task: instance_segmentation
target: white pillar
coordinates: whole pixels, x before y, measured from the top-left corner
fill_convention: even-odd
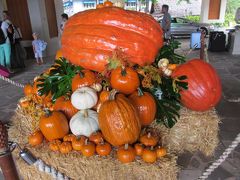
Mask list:
[[[210,0],[202,0],[201,11],[200,22],[203,23],[223,23],[225,19],[225,15],[227,0],[221,0],[220,10],[220,14],[219,19],[210,19],[208,18],[209,12],[209,8]]]

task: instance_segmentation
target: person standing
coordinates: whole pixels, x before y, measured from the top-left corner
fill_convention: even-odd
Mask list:
[[[64,12],[61,16],[62,20],[60,24],[59,31],[59,45],[61,48],[61,39],[65,24],[66,23],[68,19],[68,15],[65,13]]]
[[[46,49],[47,43],[42,40],[40,40],[37,33],[36,32],[32,34],[34,40],[32,42],[33,49],[35,56],[37,64],[39,65],[43,64],[43,56],[42,52]]]
[[[10,60],[11,56],[11,46],[10,41],[8,36],[8,32],[11,33],[12,33],[12,29],[10,28],[8,23],[4,21],[0,21],[0,25],[2,37],[3,39],[1,40],[0,47],[0,64],[3,66],[7,67],[10,73],[11,71],[12,73],[11,68],[11,64]]]
[[[169,8],[169,6],[165,4],[163,5],[162,6],[162,13],[164,14],[161,25],[164,33],[164,39],[168,41],[170,39],[171,35],[171,16],[168,12]]]

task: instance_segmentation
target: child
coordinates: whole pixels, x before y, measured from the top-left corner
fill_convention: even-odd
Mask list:
[[[37,64],[41,65],[39,64],[43,64],[42,52],[46,49],[46,47],[47,43],[43,41],[38,38],[38,34],[37,33],[33,33],[32,35],[34,40],[33,41],[32,43],[33,49],[37,63]]]

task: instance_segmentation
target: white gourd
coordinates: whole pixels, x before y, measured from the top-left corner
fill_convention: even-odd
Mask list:
[[[97,131],[98,129],[99,131],[98,114],[98,113],[92,110],[81,110],[71,118],[69,125],[70,125],[70,128],[73,134],[77,136],[83,135],[89,137],[92,133]]]

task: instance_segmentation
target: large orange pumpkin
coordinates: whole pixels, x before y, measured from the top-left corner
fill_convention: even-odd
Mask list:
[[[144,13],[133,11],[125,10],[121,8],[113,7],[108,7],[104,8],[101,8],[80,12],[71,17],[66,23],[62,37],[62,48],[63,56],[72,63],[84,67],[84,68],[101,72],[105,69],[105,66],[108,62],[109,56],[112,56],[112,52],[117,49],[122,49],[125,54],[131,62],[141,65],[151,64],[154,60],[159,50],[163,44],[163,32],[158,22],[154,20],[151,16]]]
[[[220,80],[215,70],[211,65],[204,61],[200,59],[195,59],[188,61],[188,62],[177,67],[172,76],[175,77],[186,75],[187,77],[188,86],[188,90],[183,90],[180,92],[181,96],[181,101],[183,105],[192,110],[199,111],[205,111],[210,109],[216,105],[219,101],[221,97],[221,95],[222,89]]]
[[[71,119],[73,115],[75,115],[78,111],[72,104],[70,99],[68,97],[62,96],[58,98],[57,99],[53,107],[54,110],[58,111],[62,111],[66,116],[69,121]]]
[[[69,127],[68,122],[64,114],[60,112],[56,111],[51,112],[45,113],[47,114],[42,117],[41,118],[39,124],[40,129],[43,134],[48,141],[51,141],[56,139],[60,139],[67,135],[69,131]]]
[[[156,113],[157,107],[156,109],[156,104],[155,100],[151,94],[147,92],[141,92],[143,91],[139,89],[139,90],[134,92],[134,93],[129,96],[131,102],[137,110],[138,111],[142,127],[150,124],[154,121]]]
[[[120,94],[115,97],[116,92],[112,91],[110,96],[110,100],[104,102],[99,111],[99,125],[103,135],[108,142],[114,146],[119,146],[125,144],[131,144],[135,142],[138,138],[140,133],[141,127],[140,121],[137,112],[133,106],[130,102],[124,95]]]

